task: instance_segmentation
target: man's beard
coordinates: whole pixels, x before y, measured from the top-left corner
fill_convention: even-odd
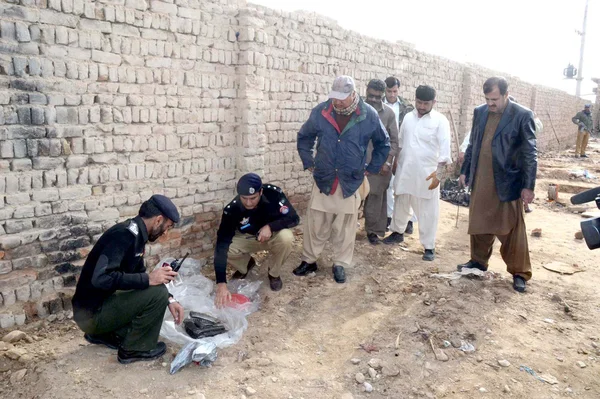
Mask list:
[[[153,242],[160,238],[164,233],[166,229],[165,227],[165,223],[163,222],[157,229],[156,231],[153,231],[149,233],[149,238],[148,238],[150,242]]]

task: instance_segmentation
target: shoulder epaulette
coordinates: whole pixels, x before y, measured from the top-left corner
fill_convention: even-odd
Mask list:
[[[263,184],[263,189],[267,188],[266,189],[275,191],[279,193],[282,193],[283,191],[281,188],[272,184],[265,184],[264,186]]]
[[[139,234],[139,230],[138,226],[135,222],[134,220],[131,220],[127,228],[127,230],[131,232],[133,235],[137,237]]]

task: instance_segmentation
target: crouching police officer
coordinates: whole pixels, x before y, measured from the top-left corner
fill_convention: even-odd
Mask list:
[[[166,350],[166,345],[158,340],[160,328],[167,306],[178,325],[182,321],[184,309],[168,292],[165,284],[173,280],[177,274],[168,267],[163,267],[146,274],[143,259],[145,245],[147,241],[153,242],[174,226],[179,220],[179,214],[175,206],[166,196],[154,195],[141,205],[138,216],[113,226],[102,235],[88,256],[82,270],[73,299],[74,318],[79,327],[85,332],[84,338],[91,343],[104,345],[112,349],[118,349],[118,361],[125,364],[141,360],[151,360],[162,356]]]
[[[268,274],[270,282],[270,286],[273,291],[278,291],[283,287],[279,271],[291,252],[294,238],[291,228],[299,224],[299,217],[281,189],[271,184],[263,185],[260,177],[254,173],[250,173],[241,177],[237,185],[237,195],[224,209],[218,233],[214,259],[217,286],[215,302],[219,308],[228,302],[230,298],[230,293],[226,285],[226,267],[228,263],[237,270],[232,277],[243,279],[255,265],[255,260],[250,254],[267,249],[273,253],[273,262],[269,268]]]

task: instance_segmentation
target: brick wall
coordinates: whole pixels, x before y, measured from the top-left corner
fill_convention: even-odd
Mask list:
[[[116,222],[135,215],[142,201],[157,192],[172,197],[184,217],[180,226],[146,250],[148,265],[153,265],[161,255],[178,256],[189,250],[195,258],[206,259],[211,255],[215,231],[223,204],[232,198],[236,179],[248,170],[262,173],[267,181],[281,185],[301,211],[305,208],[312,179],[303,170],[296,151],[295,135],[313,107],[325,98],[334,76],[342,74],[354,75],[362,94],[369,79],[396,75],[402,80],[401,95],[412,102],[418,84],[432,84],[438,91],[438,110],[453,118],[461,139],[470,127],[473,107],[484,101],[480,88],[485,78],[500,73],[472,65],[466,65],[417,51],[412,44],[371,39],[339,27],[335,21],[314,14],[277,12],[238,0],[13,0],[0,2],[0,328],[25,321],[25,317],[46,316],[69,308],[69,296],[83,260],[99,235]],[[513,95],[522,103],[537,110],[547,128],[539,144],[543,150],[553,145],[545,115],[548,110],[563,146],[574,133],[570,119],[583,102],[556,90],[535,86],[508,75]]]

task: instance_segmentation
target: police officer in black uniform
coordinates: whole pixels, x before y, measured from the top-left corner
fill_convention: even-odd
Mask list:
[[[280,276],[281,267],[291,252],[294,238],[291,228],[299,224],[299,217],[281,189],[271,184],[262,184],[261,178],[256,173],[250,173],[241,177],[237,185],[237,195],[224,209],[220,226],[218,232],[214,260],[217,286],[215,302],[219,308],[228,302],[230,295],[226,285],[226,267],[228,263],[237,269],[232,278],[245,278],[247,274],[255,265],[255,261],[251,254],[263,250],[269,250],[273,256],[273,260],[268,272],[271,290],[276,291],[282,289],[282,282]]]
[[[162,356],[166,350],[166,344],[158,341],[159,331],[167,306],[178,324],[182,322],[184,309],[168,292],[165,284],[173,280],[178,274],[169,267],[163,267],[147,274],[143,258],[146,242],[156,240],[179,222],[179,214],[174,204],[166,196],[154,195],[141,205],[138,216],[113,226],[101,236],[88,256],[82,270],[73,299],[74,318],[79,327],[85,332],[84,338],[90,343],[105,345],[112,349],[118,349],[118,361],[125,364],[141,360],[150,360]]]

